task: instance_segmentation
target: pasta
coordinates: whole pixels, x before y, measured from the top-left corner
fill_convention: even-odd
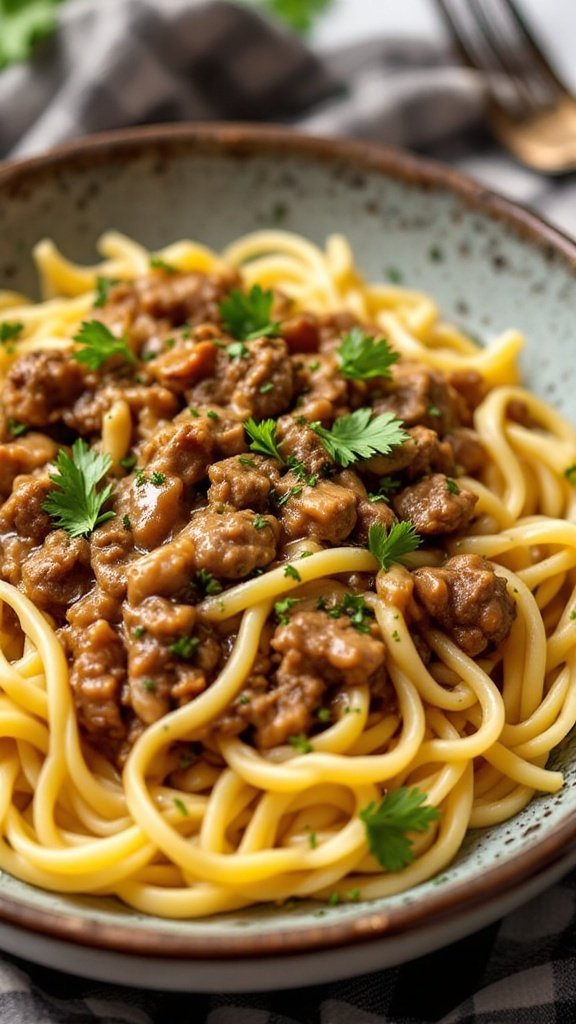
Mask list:
[[[188,919],[289,898],[367,900],[398,893],[443,871],[456,856],[468,831],[510,819],[538,793],[554,793],[562,786],[562,774],[546,767],[549,755],[576,723],[576,432],[555,411],[520,385],[516,366],[523,338],[509,329],[483,349],[440,317],[432,297],[397,285],[365,282],[344,237],[333,235],[322,249],[287,231],[260,231],[237,240],[219,255],[195,242],[179,241],[155,253],[112,231],[100,238],[102,261],[89,268],[69,262],[49,240],[35,247],[44,301],[0,292],[0,368],[6,412],[0,474],[12,472],[0,518],[0,868],[28,883],[60,893],[110,894],[147,914]],[[34,535],[55,488],[54,459],[80,435],[103,457],[116,513],[75,534],[60,523]],[[399,423],[399,440],[347,465],[325,444],[326,473],[292,456],[263,452],[262,423],[284,417],[266,436],[285,453],[289,429],[321,442],[333,423],[363,408]],[[404,865],[395,869],[368,826],[385,794],[415,794],[439,815],[404,831]],[[30,390],[24,371],[42,359],[44,367],[73,366],[79,386],[56,409],[61,377],[52,377],[42,421],[26,403]],[[275,296],[271,322],[240,335],[231,331],[234,309],[222,314],[222,295],[257,294]],[[394,522],[420,517],[442,486],[440,519],[413,524],[424,542],[386,565],[374,540],[391,541]],[[108,369],[76,361],[79,325],[100,320],[128,349],[110,349]],[[215,558],[214,520],[200,518],[227,486],[225,508],[233,510],[227,543],[233,565],[220,574],[198,558],[203,544]],[[380,337],[388,341],[391,369],[378,375],[343,377],[343,337],[352,337],[358,353],[374,355]],[[233,461],[258,475],[262,506],[242,504],[223,469],[213,472],[206,497],[206,465]],[[402,386],[416,402],[416,386],[398,376],[400,366],[428,381],[424,412],[405,421],[394,404]],[[443,429],[433,396],[449,394],[471,416]],[[32,533],[18,535],[17,517],[43,486]],[[264,400],[281,393],[289,357],[292,389],[282,408],[268,416]],[[219,358],[234,377],[230,410],[219,399]],[[179,472],[167,470],[175,430],[186,427],[188,448],[178,451]],[[201,476],[188,476],[199,436],[209,437]],[[241,429],[250,372],[253,433]],[[234,544],[257,554],[246,572],[239,569]],[[162,640],[160,609],[179,623]],[[205,292],[204,275],[224,282],[222,294]],[[306,727],[289,730],[290,698]],[[203,315],[183,315],[191,288]],[[413,468],[428,444],[434,453],[422,472]],[[298,654],[291,689],[276,693]],[[115,534],[122,526],[136,537],[125,550]],[[255,351],[271,366],[270,377],[258,376]],[[445,505],[462,517],[445,526]],[[472,613],[464,610],[461,586],[467,586]],[[478,584],[458,581],[471,566]],[[322,386],[310,385],[318,358]],[[202,528],[190,535],[182,513]],[[332,513],[313,504],[321,492]],[[8,522],[9,502],[19,506]]]

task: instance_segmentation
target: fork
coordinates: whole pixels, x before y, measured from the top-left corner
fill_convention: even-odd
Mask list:
[[[483,72],[486,78],[490,98],[489,119],[492,130],[501,143],[521,162],[537,171],[549,174],[558,174],[576,169],[576,100],[565,87],[546,58],[514,0],[436,0],[467,64]]]

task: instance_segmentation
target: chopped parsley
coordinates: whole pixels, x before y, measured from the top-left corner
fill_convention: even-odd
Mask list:
[[[286,464],[294,474],[299,482],[303,482],[312,487],[316,486],[318,478],[318,474],[310,473],[304,463],[296,458],[295,456],[291,455],[286,460]]]
[[[304,733],[299,733],[301,734],[293,735],[288,737],[288,742],[298,753],[305,754],[312,752],[314,748],[308,738]]]
[[[151,475],[151,482],[156,486],[161,486],[165,482],[166,478],[165,474],[161,472],[154,471]]]
[[[215,411],[213,410],[209,410],[206,412],[206,416],[214,421],[218,421],[220,418],[219,414]]]
[[[252,468],[257,468],[256,464],[253,458],[246,456],[239,456],[238,461],[242,464],[248,466]]]
[[[365,333],[360,327],[355,327],[344,336],[340,345],[336,351],[340,361],[340,372],[345,378],[363,380],[378,377],[390,377],[390,366],[399,360],[399,354],[392,350],[385,338],[378,339]]]
[[[160,257],[155,256],[150,258],[149,265],[151,269],[164,271],[163,272],[168,275],[172,275],[178,272],[177,268],[167,262]]]
[[[264,394],[268,393],[274,390],[274,385],[272,381],[268,381],[264,383],[259,387],[259,393]]]
[[[296,568],[293,565],[289,564],[284,567],[283,576],[293,579],[298,582],[301,582],[301,578],[300,574]]]
[[[310,830],[308,836],[308,841],[311,849],[316,849],[318,844],[317,834],[314,830]]]
[[[195,581],[200,590],[206,595],[213,595],[221,593],[223,589],[223,587],[219,580],[211,573],[205,569],[201,569],[196,572],[195,577]]]
[[[303,490],[302,486],[295,485],[279,497],[275,492],[274,497],[277,508],[283,507],[288,501],[291,497],[298,496]]]
[[[27,433],[29,426],[12,418],[8,418],[7,423],[7,428],[8,432],[12,438],[17,438]]]
[[[195,654],[200,642],[199,637],[189,636],[183,636],[169,645],[169,652],[175,656],[184,660],[190,660]]]
[[[119,279],[102,276],[98,276],[96,280],[96,297],[94,303],[94,308],[100,308],[105,306],[108,300],[109,289],[119,283]]]
[[[446,490],[453,495],[457,495],[461,493],[460,488],[456,482],[456,481],[451,478],[446,477]]]
[[[20,337],[24,328],[24,324],[19,322],[5,321],[0,323],[0,343],[4,344],[15,341]]]
[[[566,468],[564,472],[565,477],[572,486],[576,486],[576,463]]]
[[[83,321],[73,340],[82,347],[73,353],[73,358],[79,363],[86,366],[90,371],[97,371],[112,357],[117,356],[130,363],[134,364],[136,359],[124,337],[118,338],[104,324],[97,320]]]
[[[113,517],[113,511],[102,512],[102,508],[111,496],[113,484],[108,484],[100,490],[96,489],[98,484],[110,469],[112,461],[109,455],[105,455],[90,449],[84,440],[77,438],[72,447],[72,458],[61,448],[56,459],[56,472],[50,475],[50,479],[54,486],[45,499],[42,508],[49,513],[57,527],[63,529],[73,537],[88,536],[95,528]]]
[[[382,524],[377,523],[370,526],[368,540],[368,548],[377,560],[384,571],[388,570],[393,563],[402,563],[405,555],[417,549],[420,545],[422,540],[411,522],[403,521],[393,525],[388,533]]]
[[[324,723],[328,723],[332,721],[332,713],[331,709],[324,707],[318,709],[317,713],[317,717],[320,722]]]
[[[264,529],[270,525],[266,517],[262,515],[256,515],[252,523],[253,527],[258,530]]]
[[[147,692],[152,693],[156,693],[156,684],[155,680],[150,678],[145,679],[141,680],[141,685],[143,689]]]
[[[263,420],[258,423],[251,417],[244,422],[244,428],[250,440],[249,448],[254,452],[277,459],[281,464],[284,461],[278,449],[276,439],[276,421],[270,418]]]
[[[137,460],[135,454],[131,454],[118,460],[121,467],[127,470],[133,469],[136,464]]]
[[[135,479],[135,483],[137,487],[141,487],[145,485],[148,481],[148,479],[143,468],[140,467],[135,469],[134,473]]]
[[[411,832],[423,833],[440,817],[437,808],[430,806],[423,806],[427,796],[416,787],[410,788],[403,786],[386,794],[378,805],[373,801],[360,811],[360,817],[364,824],[370,850],[381,866],[391,872],[400,871],[414,860],[412,840],[408,837]]]
[[[401,486],[400,481],[390,476],[385,476],[380,479],[377,491],[369,493],[369,500],[374,503],[382,501],[389,503],[391,495]]]
[[[344,595],[341,601],[329,609],[328,613],[331,617],[336,618],[346,615],[350,618],[352,626],[359,632],[366,633],[370,632],[369,620],[373,618],[373,612],[367,605],[362,596],[349,593]]]
[[[299,603],[300,599],[287,597],[274,603],[274,612],[278,620],[281,625],[287,625],[290,620],[289,613],[294,606]]]
[[[132,528],[131,520],[127,514],[126,514],[122,516],[122,521],[123,527],[127,530],[131,530]]]
[[[235,338],[241,341],[250,341],[265,336],[273,336],[279,334],[279,323],[271,321],[271,316],[273,301],[273,294],[271,290],[263,290],[260,285],[254,284],[247,294],[237,289],[232,289],[227,297],[219,305],[219,310],[225,330]]]
[[[427,415],[433,417],[438,418],[442,416],[442,412],[440,408],[433,404],[429,404],[427,408]]]
[[[189,816],[187,808],[183,800],[178,797],[174,797],[173,801],[176,808],[182,816],[187,817]]]
[[[226,352],[231,360],[239,360],[248,358],[249,354],[249,350],[243,341],[236,341],[226,345]]]
[[[334,906],[338,905],[340,902],[340,895],[337,890],[333,890],[330,894],[327,901],[329,905]]]
[[[336,420],[329,431],[318,422],[311,423],[310,427],[319,435],[329,455],[344,468],[360,459],[366,459],[376,455],[386,455],[407,440],[409,436],[403,428],[403,422],[389,412],[374,416],[370,407],[364,407]]]
[[[133,637],[136,639],[141,639],[146,633],[146,628],[141,625],[134,628],[133,633]]]

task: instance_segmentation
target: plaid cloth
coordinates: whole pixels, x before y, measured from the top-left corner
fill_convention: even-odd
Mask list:
[[[576,182],[574,177],[551,182],[517,166],[491,142],[482,121],[486,91],[481,77],[424,43],[375,40],[324,56],[314,55],[288,33],[268,23],[249,8],[213,0],[76,0],[60,8],[58,33],[40,48],[32,64],[12,67],[0,74],[0,156],[18,156],[32,153],[86,132],[163,120],[239,119],[289,121],[318,134],[346,134],[399,144],[426,151],[523,202],[531,204],[568,231],[576,232]],[[448,948],[405,965],[360,978],[303,990],[236,996],[183,995],[128,989],[89,982],[19,961],[8,955],[0,956],[0,1024],[163,1024],[167,1021],[206,1024],[573,1024],[576,1019],[576,874],[496,924]]]

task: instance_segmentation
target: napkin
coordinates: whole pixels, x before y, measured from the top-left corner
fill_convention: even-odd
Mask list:
[[[374,39],[327,54],[314,54],[292,35],[264,19],[253,8],[215,0],[76,0],[60,7],[57,33],[39,47],[32,62],[0,72],[0,158],[26,156],[88,132],[169,120],[262,120],[289,123],[316,134],[356,136],[406,146],[432,155],[534,207],[568,231],[576,232],[576,184],[573,178],[550,181],[516,165],[490,139],[483,120],[487,92],[481,75],[460,67],[454,57],[423,42]],[[569,877],[503,920],[450,947],[404,965],[359,978],[296,991],[241,995],[183,995],[124,988],[79,979],[0,953],[0,1021],[4,1024],[163,1024],[405,1024],[571,1024],[576,1018],[576,874]]]

